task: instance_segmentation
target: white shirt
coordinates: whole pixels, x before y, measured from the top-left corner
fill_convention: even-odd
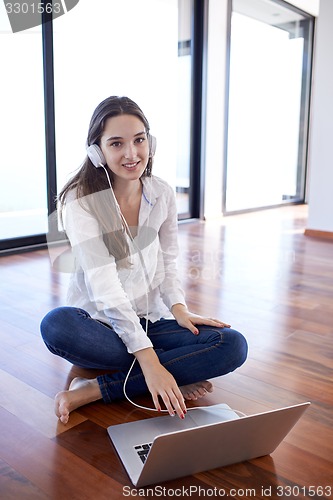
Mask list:
[[[153,346],[141,325],[139,319],[144,317],[154,322],[162,318],[171,317],[170,310],[175,303],[185,304],[184,292],[181,288],[177,273],[176,261],[178,253],[177,230],[177,211],[174,191],[166,182],[157,177],[142,177],[143,190],[140,207],[138,232],[133,241],[128,237],[131,267],[125,268],[117,265],[114,257],[110,254],[103,240],[101,227],[95,217],[84,208],[85,198],[76,199],[76,189],[69,192],[66,199],[64,224],[67,235],[70,241],[75,261],[75,271],[71,277],[68,295],[68,304],[86,310],[92,317],[110,325],[123,341],[129,353]],[[99,196],[97,193],[88,196]]]

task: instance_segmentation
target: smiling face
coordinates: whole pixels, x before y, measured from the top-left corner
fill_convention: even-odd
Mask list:
[[[139,118],[133,115],[123,114],[118,116],[107,119],[103,133],[100,142],[100,147],[104,155],[107,164],[113,174],[115,182],[135,180],[139,179],[143,173],[147,165],[149,157],[149,147],[148,140],[144,124]]]

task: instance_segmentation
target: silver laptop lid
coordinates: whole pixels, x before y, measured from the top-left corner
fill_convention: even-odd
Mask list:
[[[131,469],[126,461],[126,451],[116,448],[134,485],[138,487],[181,477],[248,460],[272,453],[290,431],[306,409],[310,403],[304,403],[297,405],[226,421],[221,421],[161,434],[156,436],[144,466],[140,462],[138,456],[135,469]],[[119,431],[129,439],[130,424],[127,424],[125,433],[124,423],[117,426],[111,426],[108,430],[110,437],[114,443],[112,428],[118,427]],[[159,417],[142,421],[148,423],[153,420],[169,419],[172,417]],[[136,435],[137,441],[140,441],[140,436]]]

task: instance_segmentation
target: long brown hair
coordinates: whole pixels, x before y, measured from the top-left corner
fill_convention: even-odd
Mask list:
[[[79,170],[67,183],[60,192],[58,196],[60,217],[62,221],[62,212],[65,205],[67,193],[75,188],[78,201],[85,196],[85,203],[81,206],[94,215],[102,228],[103,238],[108,249],[118,262],[125,259],[120,265],[127,265],[127,258],[129,254],[129,248],[124,233],[124,228],[120,220],[116,205],[104,169],[95,167],[87,155]],[[150,129],[148,120],[138,105],[128,97],[111,96],[101,102],[96,108],[91,118],[88,131],[87,146],[94,144],[100,146],[100,142],[106,123],[107,119],[124,114],[134,115],[143,123],[148,138]],[[142,176],[151,176],[153,158],[149,153],[149,159]],[[111,182],[113,186],[113,175],[111,170],[105,165],[110,177]],[[98,196],[89,196],[97,192]]]

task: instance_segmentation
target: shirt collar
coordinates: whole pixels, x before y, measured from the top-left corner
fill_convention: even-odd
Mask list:
[[[156,203],[158,197],[162,194],[163,190],[163,186],[159,185],[153,175],[152,177],[142,177],[141,180],[143,187],[142,197],[141,201],[139,217],[139,226],[143,225],[147,220],[152,209]]]

